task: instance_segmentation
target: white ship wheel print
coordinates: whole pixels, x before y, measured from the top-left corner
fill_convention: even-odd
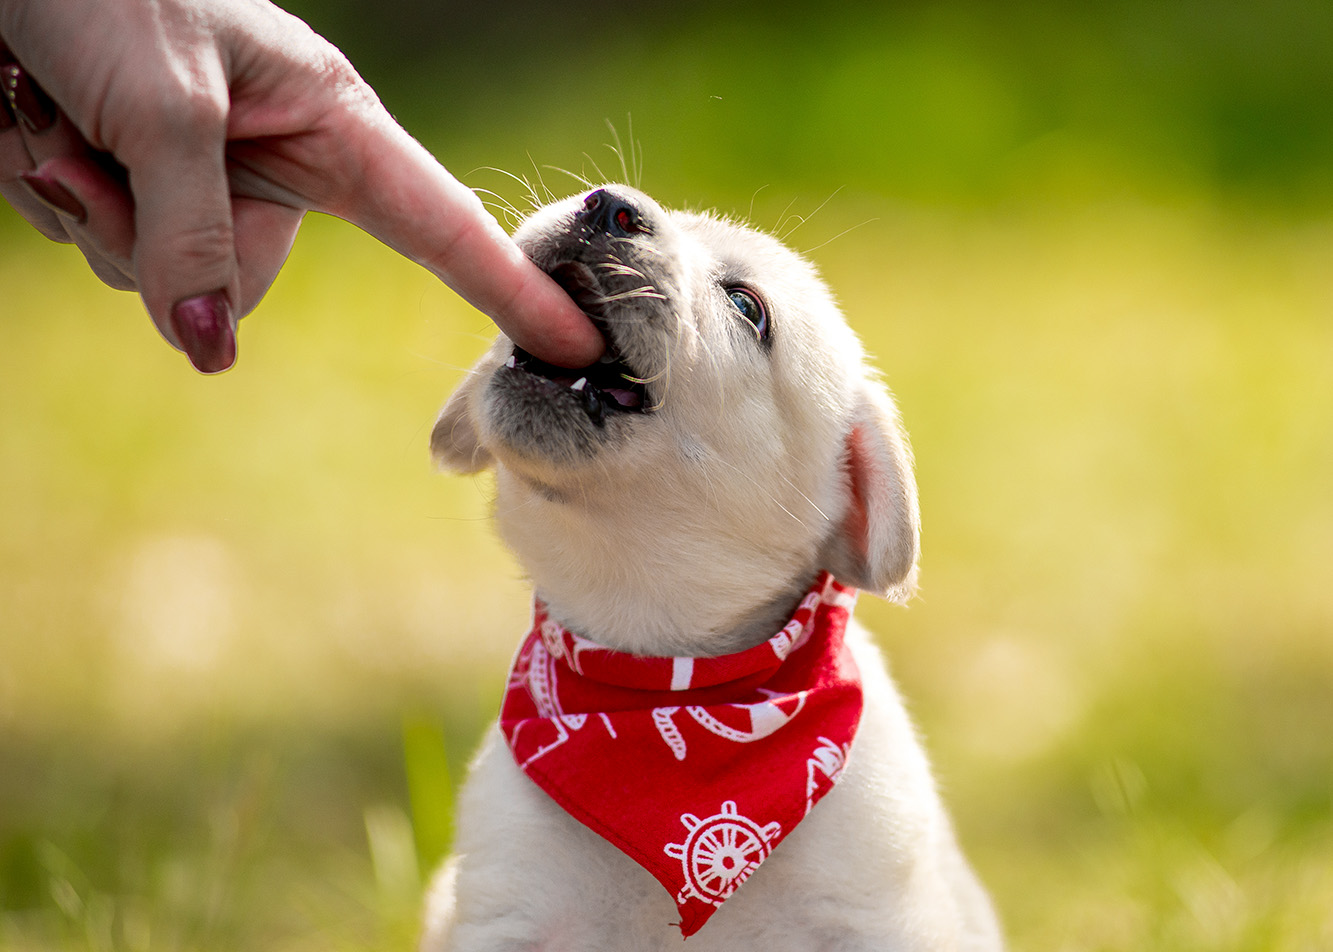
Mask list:
[[[682,814],[681,821],[688,831],[685,842],[668,844],[664,849],[668,855],[681,861],[685,882],[677,898],[678,904],[683,903],[691,896],[717,906],[735,891],[771,851],[773,842],[781,833],[781,825],[775,822],[762,826],[740,814],[734,801],[725,801],[719,813],[701,820],[692,814]]]

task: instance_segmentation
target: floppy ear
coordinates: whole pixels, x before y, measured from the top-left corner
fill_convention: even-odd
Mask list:
[[[846,511],[831,543],[827,567],[839,581],[902,603],[915,594],[919,548],[919,512],[910,448],[890,396],[877,384],[867,381],[858,395],[851,428],[845,439],[843,463],[847,502]]]
[[[462,384],[451,396],[442,410],[432,430],[430,444],[432,455],[438,465],[462,474],[480,472],[493,462],[491,454],[481,445],[477,426],[473,413],[474,397],[487,378],[474,368]]]

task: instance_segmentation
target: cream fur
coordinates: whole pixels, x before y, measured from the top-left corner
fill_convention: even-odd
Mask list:
[[[915,590],[919,518],[909,449],[891,399],[865,364],[859,343],[811,266],[771,237],[713,216],[665,211],[645,195],[622,185],[600,191],[632,209],[643,229],[589,236],[584,194],[540,209],[514,237],[533,260],[550,271],[573,256],[585,262],[581,302],[604,323],[610,343],[647,387],[650,413],[611,413],[595,424],[579,408],[579,393],[504,368],[514,346],[502,335],[447,404],[432,434],[432,450],[444,465],[463,472],[496,467],[496,522],[558,622],[616,649],[659,655],[728,653],[771,636],[821,567],[856,586],[903,601]],[[844,779],[689,943],[692,952],[762,950],[995,950],[1003,945],[989,902],[963,859],[900,699],[871,640],[855,624],[848,635],[865,681],[866,707]],[[460,801],[456,854],[432,890],[422,948],[428,952],[499,950],[653,950],[679,947],[672,898],[648,873],[562,811],[518,770],[495,729],[474,764]],[[766,306],[772,333],[761,341],[725,293],[736,286],[752,290]]]

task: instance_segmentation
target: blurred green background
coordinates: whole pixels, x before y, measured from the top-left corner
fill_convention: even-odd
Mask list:
[[[454,3],[410,0],[301,0],[290,7],[344,48],[400,119],[469,185],[527,202],[505,171],[572,192],[570,172],[621,179],[611,130],[642,153],[642,185],[666,204],[716,208],[785,234],[820,265],[897,393],[917,451],[924,522],[923,594],[906,610],[862,599],[926,737],[967,848],[993,892],[1016,950],[1321,950],[1333,947],[1333,5],[1317,0],[842,4],[815,14],[808,5]],[[429,277],[341,222],[312,218],[269,299],[243,326],[239,367],[205,380],[157,338],[133,297],[101,288],[72,249],[46,244],[4,208],[0,225],[0,950],[271,950],[403,948],[413,943],[421,884],[449,841],[450,791],[496,705],[507,659],[529,616],[527,587],[486,523],[488,480],[433,474],[424,447],[434,412],[491,335],[489,323]]]

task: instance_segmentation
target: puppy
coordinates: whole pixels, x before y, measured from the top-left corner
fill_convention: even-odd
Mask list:
[[[515,659],[501,716],[476,759],[460,797],[456,851],[431,889],[423,945],[425,952],[527,950],[614,952],[676,949],[685,935],[693,952],[849,950],[996,950],[1003,945],[988,899],[961,854],[916,736],[875,646],[849,616],[856,589],[906,601],[916,586],[918,510],[910,452],[891,399],[864,361],[861,346],[811,265],[771,237],[711,215],[666,211],[638,190],[610,184],[537,210],[515,233],[521,249],[564,287],[603,331],[609,348],[601,364],[573,372],[545,364],[500,337],[445,406],[430,438],[436,460],[459,473],[495,467],[497,528],[533,580],[537,598],[534,626]]]

